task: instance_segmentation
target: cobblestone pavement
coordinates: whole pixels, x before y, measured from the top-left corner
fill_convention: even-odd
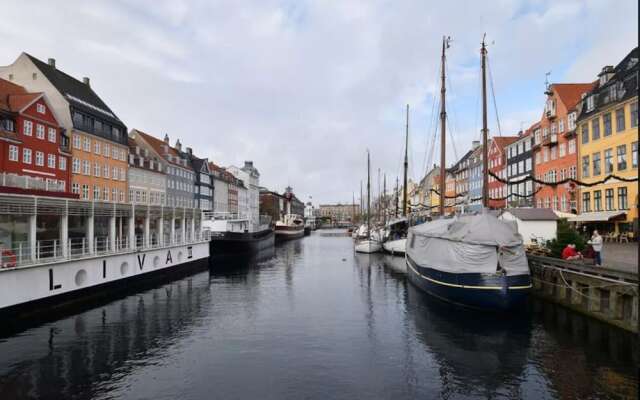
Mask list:
[[[602,255],[603,259],[603,265],[606,267],[622,271],[638,274],[638,242],[632,243],[604,243]]]

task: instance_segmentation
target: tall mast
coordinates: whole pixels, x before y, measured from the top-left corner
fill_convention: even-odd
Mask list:
[[[403,216],[406,216],[407,212],[407,182],[408,160],[408,142],[409,120],[409,104],[407,104],[406,107],[405,144],[404,166],[403,189]]]
[[[398,216],[399,208],[399,180],[397,176],[396,180],[395,197],[395,218],[399,217]]]
[[[481,54],[482,78],[482,106],[483,113],[482,144],[483,148],[482,152],[483,162],[483,177],[482,200],[483,207],[488,207],[488,155],[488,140],[487,117],[486,79],[486,56],[487,52],[485,44],[485,34],[482,41]]]
[[[379,167],[378,170],[378,177],[377,181],[378,191],[377,212],[377,220],[379,224],[381,213],[381,191],[380,172],[381,172]]]
[[[383,176],[383,221],[386,225],[387,206],[386,191],[386,173],[384,173]]]
[[[446,162],[445,158],[446,132],[446,97],[445,74],[445,51],[449,46],[450,37],[443,37],[442,49],[441,68],[441,110],[440,114],[441,132],[440,176],[439,206],[440,216],[444,216],[445,204],[445,170]]]
[[[360,223],[362,223],[362,221],[364,214],[364,205],[362,181],[361,179],[360,184]]]
[[[352,192],[352,208],[351,223],[353,224],[355,221],[356,212],[355,211],[355,194],[356,193]]]
[[[369,240],[370,236],[370,157],[368,149],[367,151],[367,237]]]

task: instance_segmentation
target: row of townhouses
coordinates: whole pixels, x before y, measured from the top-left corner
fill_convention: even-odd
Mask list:
[[[488,169],[501,180],[489,176],[489,208],[524,207],[550,208],[559,213],[566,213],[571,220],[596,226],[605,231],[638,232],[638,49],[634,48],[617,66],[604,66],[594,82],[582,83],[557,83],[548,85],[545,91],[546,99],[540,119],[525,130],[513,136],[494,136],[488,143]],[[483,185],[483,151],[479,142],[473,142],[471,150],[445,171],[446,197],[445,214],[480,210]],[[411,192],[411,202],[434,214],[438,212],[439,198],[432,189],[439,192],[440,170],[434,166]],[[578,185],[571,182],[557,184],[570,178],[586,184]],[[549,184],[537,184],[527,177],[535,178]],[[520,183],[505,184],[500,180]],[[610,174],[614,177],[603,182]]]
[[[253,209],[257,218],[259,173],[248,160],[243,167],[222,168],[205,158],[199,158],[189,146],[184,148],[178,139],[172,147],[168,134],[161,139],[136,128],[127,133],[127,127],[112,110],[92,89],[89,78],[78,80],[59,69],[54,59],[44,62],[23,52],[12,65],[0,67],[0,192],[62,197],[98,202],[127,203],[199,209],[205,211],[236,213]]]

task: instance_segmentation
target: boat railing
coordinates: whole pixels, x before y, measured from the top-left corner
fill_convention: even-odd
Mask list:
[[[203,218],[209,220],[230,220],[241,219],[245,219],[247,218],[243,215],[239,213],[223,212],[217,212],[205,211],[207,212],[203,212]]]
[[[27,241],[14,242],[10,247],[0,243],[0,269],[4,269],[60,261],[78,259],[98,255],[104,255],[124,253],[134,250],[130,245],[128,237],[117,237],[113,242],[109,236],[96,236],[91,243],[84,237],[69,238],[65,246],[57,239],[37,240],[32,248]],[[177,245],[201,242],[210,240],[210,231],[197,232],[193,235],[187,234],[185,238],[177,231],[172,242],[169,234],[168,240],[161,242],[157,234],[149,235],[149,243],[145,244],[143,235],[135,235],[136,250],[160,248],[166,245]]]

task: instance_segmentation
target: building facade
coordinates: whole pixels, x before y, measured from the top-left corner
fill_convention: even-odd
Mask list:
[[[71,157],[68,139],[63,133],[44,93],[30,93],[24,88],[0,78],[0,191],[12,193],[35,194],[53,196],[78,197],[70,195],[71,183],[70,163]]]
[[[577,148],[575,134],[577,111],[575,107],[583,95],[594,86],[590,83],[572,83],[570,84],[552,84],[547,87],[545,107],[539,125],[534,131],[534,140],[533,151],[535,175],[537,179],[545,182],[554,183],[569,178],[577,178]],[[542,185],[536,188],[535,200],[537,208],[550,208],[563,212],[569,212],[574,209],[575,193],[569,185]]]
[[[505,148],[519,139],[517,136],[498,136],[490,139],[488,147],[488,168],[490,172],[502,179],[506,179],[507,158]],[[496,209],[500,209],[505,208],[506,204],[507,189],[507,185],[490,175],[488,176],[488,193],[489,197],[488,204],[489,208]]]
[[[129,178],[129,189],[128,198],[130,203],[137,204],[159,205],[166,206],[166,201],[167,178],[163,170],[161,162],[153,157],[149,149],[140,147],[133,138],[129,138],[129,166],[128,170]]]
[[[483,189],[483,149],[482,145],[478,145],[473,151],[469,159],[469,181],[468,202],[467,211],[472,212],[477,212],[482,211],[483,205],[482,201]]]
[[[200,158],[194,155],[192,148],[188,147],[184,155],[189,161],[194,173],[195,180],[194,195],[195,207],[203,211],[213,211],[213,183],[208,160]]]
[[[638,173],[638,48],[634,48],[614,69],[611,65],[604,67],[594,88],[582,101],[578,118],[580,167],[578,171],[579,180],[589,183],[599,181],[610,175],[630,179],[638,179]],[[580,221],[600,225],[601,230],[620,232],[638,231],[638,181],[624,182],[614,178],[605,183],[580,189]]]
[[[213,212],[223,214],[229,212],[229,180],[224,169],[212,162],[208,162],[211,174],[213,189]]]
[[[129,135],[140,147],[149,151],[151,158],[162,164],[162,171],[165,172],[167,181],[166,200],[166,206],[171,207],[176,207],[191,208],[195,207],[195,201],[194,197],[195,189],[195,174],[186,157],[181,156],[181,145],[178,139],[175,149],[169,145],[169,139],[168,135],[162,140],[134,128]]]
[[[65,130],[71,141],[72,160],[71,165],[72,180],[71,187],[72,192],[79,195],[81,199],[99,201],[126,202],[128,157],[128,148],[126,126],[97,94],[91,88],[89,78],[84,78],[81,82],[58,69],[54,59],[49,59],[48,64],[23,52],[13,64],[0,68],[0,77],[25,87],[28,91],[45,93],[58,122]]]
[[[237,179],[244,183],[240,191],[244,190],[246,194],[246,205],[242,207],[242,201],[239,199],[239,206],[242,211],[240,211],[250,219],[255,229],[257,229],[260,223],[259,195],[260,189],[259,172],[254,166],[252,161],[245,161],[242,168],[231,166],[227,168],[227,171],[233,175]],[[239,197],[241,196],[239,191]]]
[[[339,203],[337,204],[323,204],[319,205],[319,215],[322,217],[330,218],[332,222],[339,222],[354,221],[360,213],[360,206],[357,204],[343,204]]]
[[[540,127],[537,123],[521,134],[514,142],[505,146],[506,164],[506,180],[510,182],[519,182],[527,178],[534,176],[532,151],[533,141],[533,132]],[[534,207],[533,190],[533,183],[530,179],[517,184],[510,184],[506,185],[506,194],[507,198],[506,203],[506,208],[513,208]]]

